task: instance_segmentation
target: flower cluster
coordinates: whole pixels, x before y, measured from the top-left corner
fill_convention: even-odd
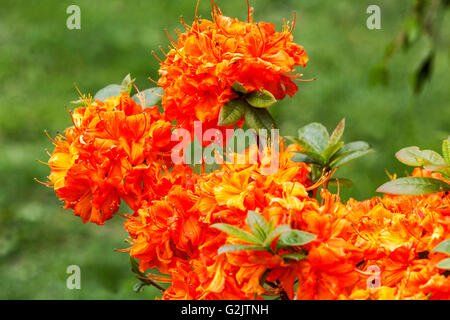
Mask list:
[[[252,21],[251,12],[247,23],[225,16],[218,10],[213,10],[212,21],[204,19],[194,21],[192,26],[186,25],[186,32],[179,34],[177,42],[172,42],[173,48],[166,54],[167,58],[161,64],[159,72],[161,76],[158,83],[165,91],[163,98],[163,105],[166,117],[172,120],[177,120],[178,126],[192,130],[194,121],[201,121],[205,129],[217,127],[219,112],[222,105],[232,99],[237,97],[236,92],[232,90],[232,85],[237,81],[249,92],[267,90],[278,100],[283,99],[287,94],[291,96],[299,90],[292,80],[301,75],[293,75],[295,65],[305,66],[308,60],[305,50],[299,45],[293,42],[292,29],[287,23],[281,32],[276,32],[273,24],[264,22],[256,23]]]
[[[76,108],[72,114],[73,127],[67,128],[64,135],[58,136],[54,142],[55,148],[48,162],[51,169],[49,185],[53,187],[57,195],[65,204],[65,209],[70,208],[85,221],[102,224],[118,210],[121,197],[132,209],[137,209],[142,201],[152,199],[159,191],[155,180],[161,173],[162,168],[170,167],[171,131],[171,123],[163,119],[156,106],[151,108],[141,108],[126,92],[120,95],[102,101],[82,100],[85,106]]]
[[[418,197],[390,196],[362,201],[350,200],[345,206],[336,196],[324,191],[322,195],[325,200],[322,205],[307,195],[309,169],[306,165],[289,162],[287,150],[279,156],[284,160],[278,173],[272,177],[259,174],[261,165],[243,166],[224,166],[221,170],[195,177],[195,182],[183,181],[183,185],[174,185],[163,199],[140,210],[138,216],[130,217],[125,226],[132,239],[131,255],[139,260],[142,273],[149,268],[157,269],[170,276],[171,286],[164,292],[163,299],[251,299],[265,295],[278,295],[282,292],[292,299],[450,299],[450,280],[435,266],[443,257],[443,253],[432,253],[432,249],[450,233],[450,196],[442,194]],[[248,210],[256,210],[265,218],[274,222],[275,227],[285,224],[316,234],[317,238],[305,246],[308,253],[306,260],[295,261],[267,252],[245,251],[218,253],[219,248],[227,244],[235,244],[241,242],[210,227],[213,223],[223,222],[248,230],[245,221]],[[376,267],[378,273],[370,273],[371,268]],[[370,277],[374,277],[374,285],[370,285]]]
[[[436,266],[446,255],[432,250],[450,235],[450,195],[445,191],[416,196],[388,195],[363,201],[350,200],[344,203],[327,189],[328,182],[338,166],[356,153],[368,153],[366,143],[356,142],[345,145],[339,140],[344,130],[341,122],[331,136],[316,123],[302,129],[296,144],[286,146],[281,138],[276,149],[255,143],[242,152],[226,153],[227,158],[241,160],[222,163],[212,172],[196,172],[192,166],[172,163],[173,129],[180,127],[191,130],[194,121],[201,120],[204,128],[216,127],[220,107],[238,94],[231,87],[237,82],[248,92],[266,90],[279,100],[298,91],[291,74],[295,65],[306,65],[307,57],[302,47],[292,42],[292,29],[287,26],[279,33],[269,23],[253,23],[251,13],[247,23],[223,16],[218,9],[213,9],[213,21],[197,20],[182,33],[161,65],[159,85],[165,89],[161,104],[165,113],[160,113],[157,106],[140,106],[126,91],[102,100],[83,97],[83,105],[71,113],[73,125],[54,140],[55,148],[48,163],[51,170],[48,183],[65,205],[85,222],[102,224],[117,213],[122,199],[132,210],[121,216],[125,218],[124,227],[129,235],[129,247],[124,249],[139,266],[133,269],[146,283],[169,282],[168,288],[163,290],[162,299],[261,299],[267,296],[278,296],[284,299],[450,299],[450,279],[447,272]],[[442,175],[423,169],[415,169],[413,177],[434,177],[447,184]],[[278,169],[270,174],[264,173],[274,156],[278,159]],[[308,145],[317,148],[316,154],[305,149]],[[316,144],[313,137],[318,136],[320,141]]]

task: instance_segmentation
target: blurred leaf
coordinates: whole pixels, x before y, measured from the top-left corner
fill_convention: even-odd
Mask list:
[[[242,99],[238,98],[229,101],[222,106],[219,113],[218,121],[217,126],[225,126],[232,125],[239,121],[243,117],[246,104]]]
[[[248,126],[256,131],[259,136],[259,129],[266,129],[269,136],[271,133],[271,129],[276,127],[275,121],[267,110],[263,108],[255,108],[247,104],[244,109],[244,114],[245,120]]]
[[[160,103],[164,90],[160,87],[154,87],[152,88],[146,89],[135,94],[132,98],[135,102],[141,104],[141,106],[145,108],[148,107],[154,106]]]
[[[407,39],[406,48],[410,46],[412,43],[416,41],[420,32],[420,25],[417,16],[413,16],[409,18],[408,18],[405,23],[405,28]]]
[[[425,82],[430,79],[431,76],[434,57],[434,53],[431,53],[431,54],[427,56],[417,70],[411,75],[413,90],[415,94],[416,94],[420,93],[423,88]]]
[[[115,84],[111,84],[100,90],[95,94],[93,100],[98,100],[104,102],[104,100],[111,97],[120,95],[121,93],[121,85]]]
[[[252,106],[256,108],[266,108],[272,105],[277,101],[273,95],[273,94],[266,90],[261,91],[263,92],[255,91],[253,91],[246,95],[245,96],[246,101]]]
[[[426,177],[406,177],[393,180],[388,182],[379,187],[376,191],[383,193],[401,195],[421,195],[441,192],[444,191],[450,191],[450,185],[443,181],[437,179]]]
[[[436,152],[432,150],[421,150],[416,146],[410,146],[412,147],[407,147],[400,150],[395,154],[396,158],[401,162],[407,165],[416,167],[417,166],[437,165],[438,166],[446,164],[444,159]]]
[[[308,151],[317,153],[321,155],[328,145],[329,141],[329,135],[326,129],[321,123],[313,122],[303,127],[298,130],[298,139],[304,142],[305,147],[300,145]],[[305,148],[309,145],[309,149]]]
[[[215,228],[223,232],[224,232],[233,237],[244,241],[247,242],[257,244],[262,244],[262,241],[256,237],[252,234],[249,233],[234,226],[228,224],[222,223],[217,223],[212,225],[209,227]]]

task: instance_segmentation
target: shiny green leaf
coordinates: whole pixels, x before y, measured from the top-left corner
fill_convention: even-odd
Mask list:
[[[395,154],[396,158],[401,162],[407,165],[417,167],[417,166],[440,165],[446,165],[445,160],[436,152],[432,150],[420,150],[416,145],[411,147],[407,147],[400,150]]]
[[[419,195],[435,193],[445,191],[450,191],[450,185],[443,181],[437,179],[426,177],[406,177],[393,180],[388,182],[379,187],[376,191],[382,193],[402,195]]]
[[[215,228],[226,233],[231,236],[238,239],[242,240],[246,242],[257,244],[262,244],[262,241],[258,238],[252,234],[231,225],[223,223],[217,223],[210,226],[213,228]]]
[[[236,81],[235,81],[232,86],[232,88],[235,92],[243,94],[246,94],[248,92],[245,88],[240,82]]]
[[[106,99],[111,97],[120,95],[121,93],[121,85],[115,84],[111,84],[100,90],[95,94],[93,100],[98,100],[104,102],[105,100]]]
[[[313,149],[306,149],[307,151],[314,152],[318,154],[322,154],[327,147],[329,143],[329,135],[326,129],[322,124],[314,122],[303,127],[298,130],[298,138],[304,142]]]
[[[247,215],[247,223],[251,231],[254,235],[260,237],[261,241],[265,241],[268,230],[268,224],[266,220],[258,213],[250,210]]]
[[[270,246],[271,244],[275,239],[276,238],[282,234],[287,232],[291,230],[291,229],[290,225],[286,224],[282,224],[284,225],[280,225],[273,230],[273,231],[269,233],[264,243],[264,246]]]
[[[339,142],[342,136],[345,129],[345,118],[341,120],[336,127],[330,137],[329,142],[330,145],[333,145]]]
[[[338,150],[341,149],[344,144],[345,143],[341,141],[334,144],[329,144],[329,145],[324,151],[322,155],[323,158],[325,162],[326,163],[330,162],[329,161]]]
[[[255,108],[247,104],[244,109],[244,115],[245,121],[248,126],[253,129],[259,134],[259,129],[266,129],[269,136],[271,133],[271,129],[276,127],[275,121],[267,110],[268,109]]]
[[[232,125],[239,121],[243,117],[246,104],[241,98],[231,100],[223,105],[219,113],[218,126],[225,126]]]
[[[135,102],[139,104],[143,107],[150,107],[159,104],[162,98],[164,91],[161,87],[156,87],[152,88],[146,89],[137,93],[132,97]]]
[[[256,108],[266,108],[272,105],[277,101],[273,95],[273,94],[266,90],[261,91],[263,92],[255,91],[253,91],[245,95],[245,100],[252,106]]]
[[[353,160],[373,152],[375,150],[369,149],[368,150],[356,151],[343,154],[334,159],[330,164],[331,169],[332,168],[337,168]]]

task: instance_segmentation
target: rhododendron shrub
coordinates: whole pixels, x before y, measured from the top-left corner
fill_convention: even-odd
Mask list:
[[[361,141],[343,143],[344,119],[331,133],[319,122],[300,127],[297,137],[264,136],[262,130],[277,129],[269,111],[276,101],[297,92],[295,66],[305,66],[308,58],[302,47],[293,41],[292,24],[286,24],[279,33],[271,23],[254,22],[250,8],[247,23],[227,17],[213,4],[212,20],[197,19],[172,41],[172,48],[161,61],[159,87],[136,92],[132,97],[133,80],[128,75],[120,85],[111,85],[98,92],[94,97],[82,95],[77,106],[70,114],[73,124],[53,140],[55,147],[48,163],[51,171],[46,184],[53,188],[66,209],[70,209],[86,223],[103,224],[117,214],[124,219],[124,227],[129,235],[127,248],[120,250],[129,254],[132,270],[141,282],[135,290],[140,291],[144,285],[153,285],[162,291],[162,299],[262,299],[270,296],[285,299],[450,299],[449,259],[450,247],[450,139],[444,140],[442,156],[433,151],[413,147],[402,149],[396,156],[404,163],[415,167],[411,177],[393,179],[377,189],[386,195],[362,201],[351,199],[345,203],[339,198],[339,187],[352,185],[348,179],[335,177],[336,171],[348,162],[373,152],[368,143]],[[217,162],[211,171],[204,164],[176,163],[172,159],[178,128],[193,132],[196,121],[205,129],[216,129],[219,135],[229,128],[250,127],[256,139],[242,150],[229,149],[226,142],[213,144]],[[130,212],[118,213],[121,200],[128,205]],[[339,186],[335,195],[328,188],[332,184]],[[266,174],[276,158],[277,169]],[[200,148],[208,144],[201,140]]]

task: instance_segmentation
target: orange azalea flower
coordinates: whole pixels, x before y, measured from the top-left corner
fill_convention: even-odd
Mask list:
[[[119,96],[108,98],[105,102],[84,100],[85,106],[77,108],[71,114],[74,126],[66,129],[64,136],[60,136],[54,141],[55,149],[48,162],[51,169],[48,185],[52,186],[59,198],[65,202],[65,208],[71,208],[83,221],[102,224],[118,210],[121,196],[134,210],[139,207],[138,203],[154,194],[152,187],[159,172],[166,167],[171,166],[169,160],[171,124],[163,119],[156,107],[144,109],[125,93]]]
[[[161,64],[159,72],[161,76],[158,83],[165,91],[162,102],[166,118],[178,121],[178,126],[192,130],[194,121],[198,120],[202,122],[204,130],[217,127],[217,121],[220,110],[223,104],[237,96],[231,88],[235,81],[240,82],[248,92],[265,89],[269,91],[280,101],[287,94],[291,96],[297,91],[297,87],[293,80],[297,77],[290,74],[294,71],[294,66],[299,65],[305,66],[309,58],[301,46],[293,42],[292,27],[286,24],[281,32],[276,32],[273,24],[262,22],[254,24],[251,12],[247,23],[224,16],[219,10],[213,9],[211,21],[205,19],[195,20],[192,26],[185,25],[187,30],[179,35],[177,42],[172,41],[173,48],[167,53],[166,58]]]

